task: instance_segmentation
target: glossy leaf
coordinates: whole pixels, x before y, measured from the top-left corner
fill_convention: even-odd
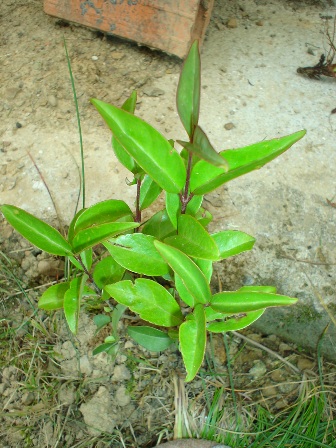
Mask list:
[[[205,308],[205,312],[206,322],[209,322],[220,319],[224,319],[226,317],[230,315],[231,314],[225,314],[214,310],[209,306]]]
[[[142,170],[132,157],[128,153],[114,136],[112,136],[112,147],[117,158],[121,164],[134,174],[140,173]],[[137,92],[133,91],[131,95],[124,103],[121,108],[127,112],[134,114],[137,98]]]
[[[260,168],[284,152],[305,135],[306,131],[300,131],[293,134],[277,139],[267,141],[263,141],[246,147],[228,150],[219,153],[228,162],[229,168],[227,172],[221,168],[216,167],[203,160],[196,163],[192,170],[190,181],[190,189],[193,194],[205,194],[210,192],[227,182],[244,174]]]
[[[194,261],[201,270],[203,273],[208,282],[209,284],[210,282],[212,277],[213,271],[213,264],[211,260],[199,259],[194,259]]]
[[[74,226],[74,235],[76,235],[79,231],[104,224],[123,221],[127,220],[128,222],[133,221],[133,215],[131,210],[125,202],[121,200],[105,200],[107,201],[100,202],[84,210],[77,219]]]
[[[207,325],[207,330],[211,332],[218,333],[232,331],[237,331],[247,327],[260,318],[263,313],[264,313],[265,309],[259,309],[261,310],[252,311],[245,314],[234,316],[224,321],[220,322],[213,322]]]
[[[138,164],[160,187],[169,192],[178,193],[183,189],[186,178],[186,170],[182,159],[178,153],[162,135],[157,130],[141,119],[114,106],[92,98],[91,102],[95,106],[106,122],[117,140],[134,159]]]
[[[226,171],[228,170],[228,164],[224,158],[217,152],[211,144],[207,136],[200,126],[196,126],[193,138],[193,142],[185,142],[180,140],[176,141],[182,146],[190,153],[207,162],[215,166],[220,167]]]
[[[180,348],[185,366],[187,371],[187,376],[185,380],[187,382],[193,380],[200,368],[203,361],[206,344],[206,328],[204,306],[196,303],[193,315],[188,319],[180,326],[179,333]]]
[[[230,230],[225,230],[212,235],[211,236],[215,242],[219,250],[219,259],[225,259],[231,256],[233,256],[245,251],[252,249],[255,242],[255,238],[245,233],[240,231]]]
[[[140,192],[140,210],[143,210],[150,206],[157,198],[163,189],[152,179],[147,175],[146,175],[141,185]]]
[[[118,347],[116,340],[111,342],[105,342],[102,344],[101,344],[94,349],[92,351],[92,355],[95,356],[99,354],[100,353],[105,352],[109,355],[114,355],[117,353]]]
[[[64,312],[70,331],[74,334],[76,334],[78,329],[78,323],[80,307],[81,294],[84,286],[83,284],[87,278],[87,276],[83,275],[84,276],[73,279],[70,283],[70,287],[66,292],[64,296]]]
[[[195,304],[195,300],[188,290],[185,286],[180,276],[176,274],[175,274],[174,278],[176,290],[181,300],[190,307],[193,308]]]
[[[100,289],[104,288],[105,285],[117,282],[122,279],[126,269],[119,264],[110,256],[108,256],[99,261],[94,268],[93,277],[95,282]]]
[[[71,242],[74,236],[74,231],[75,225],[80,215],[85,212],[86,209],[80,209],[75,215],[70,223],[68,231],[68,241]]]
[[[211,221],[212,223],[213,218],[210,212],[209,212],[202,207],[200,207],[195,216],[195,217],[200,224],[204,227],[208,227],[207,226]]]
[[[186,209],[186,213],[192,216],[195,216],[198,211],[199,211],[203,201],[203,196],[201,195],[194,195],[187,205]]]
[[[92,248],[90,248],[86,250],[82,252],[81,251],[80,257],[84,265],[88,271],[90,271],[92,266],[93,257],[93,253]]]
[[[178,249],[191,257],[200,259],[215,260],[219,259],[219,252],[215,242],[201,224],[193,217],[189,215],[181,215],[178,219],[178,235],[166,238],[164,242]]]
[[[161,276],[167,274],[169,271],[168,265],[163,259],[157,250],[154,245],[155,238],[152,236],[139,233],[135,233],[133,234],[123,235],[114,240],[112,245],[110,242],[104,244],[114,259],[122,266],[126,269],[133,272],[149,276]]]
[[[99,331],[111,322],[111,319],[109,315],[103,314],[99,314],[94,316],[93,317],[93,321],[97,328],[95,333],[97,334]]]
[[[43,293],[38,302],[38,307],[47,311],[63,308],[64,296],[66,292],[70,286],[70,282],[63,283],[59,283],[51,286]]]
[[[178,194],[166,193],[166,210],[170,220],[174,228],[177,229],[177,220],[181,213],[181,204],[180,199]]]
[[[75,236],[72,242],[73,250],[74,253],[78,253],[84,250],[94,246],[104,241],[105,240],[123,232],[131,230],[139,226],[139,224],[134,222],[117,222],[111,223],[98,225],[79,231]]]
[[[195,127],[198,123],[200,106],[200,82],[201,74],[199,46],[199,42],[196,40],[192,45],[187,56],[182,69],[177,90],[177,110],[183,125],[190,138],[192,137]]]
[[[200,269],[189,257],[179,250],[173,247],[155,240],[154,244],[163,257],[173,270],[181,279],[185,287],[192,296],[193,296],[195,303],[206,303],[210,301],[211,297],[210,287],[204,275]]]
[[[135,280],[134,284],[130,280],[125,280],[111,285],[107,285],[105,289],[116,301],[128,307],[134,312],[140,315],[141,318],[156,325],[169,327],[178,325],[183,321],[183,317],[177,303],[169,292],[161,285],[151,280],[139,278]]]
[[[166,350],[172,343],[173,341],[166,333],[161,330],[147,326],[127,326],[127,333],[139,344],[148,350],[152,352],[158,352]]]
[[[155,214],[146,222],[142,228],[142,233],[145,234],[154,236],[156,239],[161,240],[171,235],[177,233],[173,226],[167,214],[166,210],[161,210]]]
[[[244,313],[269,307],[276,306],[284,306],[293,304],[297,302],[297,299],[286,296],[268,293],[259,292],[251,291],[241,292],[223,292],[215,294],[212,298],[210,304],[212,308],[216,311],[235,314],[238,313]]]
[[[22,209],[11,205],[2,205],[0,209],[7,221],[26,239],[35,246],[42,250],[54,255],[64,256],[71,255],[72,251],[71,245],[67,241],[58,231],[43,221],[39,219]]]
[[[244,286],[240,288],[237,292],[259,292],[276,294],[276,287],[272,286],[263,286],[255,285],[252,285],[248,286]]]

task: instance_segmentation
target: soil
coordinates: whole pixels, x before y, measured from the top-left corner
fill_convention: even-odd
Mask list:
[[[324,16],[335,15],[335,8],[327,2],[271,0],[226,0],[215,5],[202,53],[203,75],[201,124],[207,131],[216,148],[235,147],[308,128],[306,141],[298,143],[298,149],[248,180],[206,197],[208,208],[215,216],[214,229],[223,229],[223,222],[257,236],[261,242],[259,248],[265,258],[262,275],[253,270],[254,259],[248,257],[238,266],[217,268],[223,284],[237,282],[239,276],[248,285],[255,278],[282,286],[289,294],[305,296],[309,287],[302,273],[273,260],[286,239],[289,253],[295,245],[295,257],[304,258],[319,248],[326,266],[308,265],[305,272],[323,289],[325,300],[334,301],[335,255],[335,210],[325,199],[333,203],[336,187],[333,171],[327,168],[335,166],[334,135],[335,115],[329,113],[336,107],[334,79],[310,80],[296,74],[297,67],[315,65],[326,48]],[[0,388],[0,444],[4,447],[79,447],[83,446],[149,447],[172,438],[174,431],[174,398],[177,389],[191,403],[195,420],[202,421],[208,400],[222,386],[229,401],[230,395],[227,356],[222,338],[215,336],[209,345],[208,358],[196,380],[184,388],[178,380],[184,373],[179,353],[174,347],[161,355],[150,353],[133,344],[125,334],[127,319],[119,324],[121,337],[118,355],[113,361],[104,353],[92,357],[92,351],[107,335],[104,330],[97,334],[91,317],[98,311],[91,308],[82,314],[78,336],[72,337],[60,313],[49,314],[37,310],[36,304],[40,291],[63,274],[64,263],[31,247],[2,221],[0,230],[2,268],[0,281],[2,334]],[[121,198],[133,206],[134,190],[125,186],[126,171],[117,163],[111,151],[109,132],[89,102],[92,97],[120,105],[134,89],[138,90],[137,113],[170,138],[185,138],[175,108],[175,93],[182,62],[174,57],[44,15],[42,0],[3,0],[0,9],[1,42],[0,129],[0,202],[14,204],[62,228],[66,227],[74,213],[80,192],[80,154],[76,115],[64,47],[65,39],[75,80],[82,127],[85,160],[86,206],[107,198]],[[298,345],[282,341],[277,335],[248,330],[242,334],[249,338],[249,343],[233,333],[228,340],[239,401],[247,414],[257,402],[274,413],[286,409],[298,396],[303,379],[317,382],[315,358],[302,354]],[[254,340],[283,357],[282,361],[259,346],[252,345]],[[328,365],[329,381],[333,387],[335,379],[333,366]],[[204,382],[210,397],[204,397]],[[271,247],[269,234],[276,235]],[[249,216],[242,208],[252,210]],[[283,199],[287,194],[290,205]]]

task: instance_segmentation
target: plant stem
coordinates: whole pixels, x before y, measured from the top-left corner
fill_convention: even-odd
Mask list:
[[[140,200],[140,193],[141,183],[141,179],[137,179],[137,184],[136,182],[137,187],[136,198],[136,207],[135,222],[141,223],[141,219]],[[135,232],[138,232],[139,229],[137,228],[136,227]]]
[[[189,153],[188,160],[187,171],[185,187],[184,193],[180,196],[181,202],[181,214],[185,214],[187,205],[191,199],[192,195],[189,195],[189,188],[191,172],[192,162],[192,155],[193,154]]]
[[[88,277],[88,280],[92,285],[98,295],[101,296],[102,294],[102,292],[98,286],[95,282],[92,275],[88,270],[82,261],[80,257],[80,256],[74,258],[76,258],[76,259],[82,267],[85,273]]]

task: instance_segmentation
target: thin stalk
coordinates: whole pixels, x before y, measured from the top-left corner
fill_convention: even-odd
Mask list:
[[[192,155],[190,152],[188,158],[187,170],[185,188],[184,192],[181,196],[181,203],[182,205],[181,210],[181,214],[185,214],[187,205],[191,199],[192,195],[189,195],[189,189],[191,172],[192,162]]]
[[[137,183],[136,184],[137,188],[136,195],[136,207],[135,222],[141,223],[141,219],[140,200],[140,193],[141,183],[141,179],[137,179]],[[136,232],[140,229],[136,228],[135,231]]]
[[[82,267],[85,273],[88,276],[88,280],[92,285],[98,295],[101,296],[102,294],[102,292],[98,286],[95,282],[92,275],[88,270],[84,264],[80,256],[74,258],[76,258],[76,259]]]
[[[74,79],[72,72],[70,59],[68,54],[66,42],[65,38],[63,38],[67,61],[68,67],[74,99],[76,111],[77,122],[79,134],[80,147],[81,161],[81,181],[82,201],[82,208],[85,208],[85,199],[86,195],[85,188],[85,173],[84,156],[83,143],[81,127],[80,117],[76,91]],[[75,213],[77,212],[78,204],[77,202]]]
[[[223,337],[223,338],[227,359],[227,366],[229,377],[231,391],[233,402],[235,412],[237,428],[239,424],[239,417],[237,407],[237,401],[235,392],[234,388],[234,384],[233,375],[231,367],[231,361],[230,357],[229,348],[227,340],[227,336],[224,332]]]

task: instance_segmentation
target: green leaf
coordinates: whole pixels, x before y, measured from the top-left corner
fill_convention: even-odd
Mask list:
[[[259,292],[276,294],[276,287],[272,286],[256,286],[252,285],[250,286],[244,286],[240,288],[237,292]]]
[[[2,205],[0,209],[6,219],[14,228],[16,230],[32,244],[42,250],[54,255],[65,256],[72,254],[71,246],[61,234],[54,228],[27,212],[17,207],[10,205]]]
[[[115,222],[128,221],[133,221],[133,215],[131,210],[125,202],[121,200],[105,200],[107,201],[100,202],[84,210],[78,217],[74,225],[74,237],[79,231],[90,228],[98,226],[102,224],[107,224]]]
[[[210,301],[211,297],[210,287],[204,275],[200,269],[189,257],[179,250],[173,247],[155,240],[154,244],[163,257],[173,270],[181,279],[185,287],[192,296],[193,296],[195,303],[206,303]]]
[[[147,123],[139,118],[114,106],[92,98],[91,102],[95,106],[106,122],[117,140],[134,159],[138,164],[160,187],[169,192],[178,193],[183,189],[186,179],[186,170],[182,159],[178,153],[162,135],[155,129]]]
[[[224,321],[220,322],[214,322],[207,325],[207,329],[208,331],[216,333],[232,331],[237,331],[247,327],[260,318],[263,313],[264,313],[265,309],[259,309],[261,310],[252,311],[247,313],[243,313],[242,315],[233,316]]]
[[[200,259],[215,260],[219,260],[219,252],[215,242],[201,224],[193,217],[189,215],[181,215],[178,219],[178,233],[176,236],[172,236],[165,239],[164,242],[178,249],[188,255],[188,256]]]
[[[105,352],[110,355],[115,355],[118,346],[116,342],[106,342],[102,344],[101,344],[94,349],[93,350],[92,352],[93,356],[97,355],[100,353]]]
[[[176,273],[174,278],[175,282],[175,287],[179,295],[180,299],[190,307],[193,308],[195,304],[194,296],[190,294],[188,290],[185,286],[181,278]]]
[[[242,292],[223,292],[215,294],[212,298],[210,302],[211,307],[216,311],[235,314],[238,313],[245,313],[252,311],[274,306],[284,306],[293,304],[297,302],[297,299],[286,296],[268,293],[251,291],[253,292]]]
[[[112,136],[112,147],[117,158],[121,164],[134,174],[139,174],[142,170],[135,161],[127,152],[114,136]],[[137,92],[133,91],[131,95],[123,104],[121,108],[127,112],[134,114],[137,98]]]
[[[64,296],[66,292],[70,286],[70,282],[66,282],[50,286],[47,290],[43,293],[38,302],[38,307],[47,311],[63,308]]]
[[[139,226],[139,224],[134,222],[116,222],[114,223],[102,224],[79,231],[75,236],[72,242],[73,251],[75,254],[94,246],[104,241],[105,240],[123,232],[131,230]]]
[[[211,236],[215,242],[219,250],[220,255],[218,260],[224,259],[238,254],[245,251],[252,249],[255,242],[255,238],[245,233],[240,231],[230,230],[225,230],[212,235]]]
[[[133,234],[123,235],[114,240],[112,245],[110,242],[104,244],[114,259],[122,266],[126,269],[130,271],[149,276],[161,276],[167,274],[169,271],[168,265],[163,259],[157,250],[154,245],[155,238],[152,236],[139,233],[135,233]]]
[[[196,214],[195,217],[200,224],[204,227],[206,228],[208,224],[212,221],[213,218],[210,212],[209,212],[202,207],[200,207],[200,208]]]
[[[140,192],[140,210],[143,210],[150,206],[157,198],[163,189],[152,179],[147,175],[146,175],[141,185]]]
[[[76,334],[78,329],[78,323],[80,307],[80,302],[85,283],[87,276],[83,275],[84,276],[73,279],[70,283],[70,288],[65,292],[64,299],[64,312],[70,331],[74,334]]]
[[[303,130],[281,138],[267,141],[263,141],[243,148],[233,149],[220,152],[220,156],[224,158],[228,163],[230,169],[226,172],[223,168],[216,167],[203,160],[196,163],[191,172],[190,185],[191,192],[198,195],[209,193],[225,183],[244,174],[260,168],[284,152],[305,135],[306,131]]]
[[[105,285],[112,283],[116,283],[122,279],[126,269],[119,264],[110,256],[108,256],[97,263],[95,267],[94,266],[93,278],[95,282],[100,289],[103,289]]]
[[[153,215],[144,225],[142,228],[142,233],[145,234],[154,236],[156,239],[161,240],[171,235],[177,233],[173,226],[167,214],[166,210],[161,210]]]
[[[196,304],[193,315],[180,326],[179,332],[180,348],[185,366],[187,371],[187,376],[185,380],[187,382],[193,380],[200,368],[203,361],[206,344],[206,331],[205,314],[203,306],[200,304]]]
[[[109,315],[104,314],[101,314],[93,316],[94,325],[95,324],[97,328],[96,330],[96,334],[104,327],[107,325],[111,322],[111,319]]]
[[[151,280],[139,278],[133,283],[128,280],[122,281],[111,285],[107,285],[105,289],[116,301],[128,307],[134,312],[139,314],[141,318],[156,325],[169,327],[178,325],[183,321],[183,317],[177,303],[169,292],[161,285]]]
[[[193,136],[194,129],[198,124],[200,105],[200,90],[201,66],[199,48],[199,42],[196,40],[192,45],[182,68],[182,69],[177,90],[177,110],[183,125],[190,138]]]
[[[212,277],[213,271],[213,264],[211,260],[198,259],[194,259],[194,261],[201,270],[203,273],[208,282],[209,284],[210,282]]]
[[[194,195],[187,205],[186,209],[186,213],[194,217],[199,210],[202,204],[203,200],[203,196],[201,195]]]
[[[124,313],[127,308],[126,306],[119,303],[115,306],[115,307],[112,313],[111,321],[112,325],[112,331],[115,338],[115,339],[119,339],[118,332],[118,326],[119,322],[122,317]]]
[[[206,323],[207,322],[213,321],[218,319],[222,319],[227,316],[229,316],[229,314],[225,314],[214,310],[210,307],[209,306],[205,308]]]
[[[174,228],[177,229],[177,220],[181,213],[181,202],[178,194],[168,193],[166,193],[166,210],[170,220]]]
[[[73,218],[69,226],[68,233],[68,241],[72,241],[72,240],[74,236],[74,231],[75,225],[80,215],[85,212],[86,209],[82,209],[78,211]]]
[[[142,326],[134,327],[128,326],[127,329],[128,334],[138,343],[145,348],[150,351],[154,352],[158,352],[166,350],[174,341],[168,336],[168,334],[160,330],[147,326]]]
[[[80,256],[83,263],[87,270],[89,271],[91,270],[93,253],[92,248],[89,248],[81,253]]]
[[[207,162],[215,166],[220,167],[226,171],[229,169],[228,164],[224,158],[217,152],[211,144],[207,136],[200,126],[196,126],[193,138],[193,142],[186,142],[179,140],[176,141],[182,146],[190,153]]]

